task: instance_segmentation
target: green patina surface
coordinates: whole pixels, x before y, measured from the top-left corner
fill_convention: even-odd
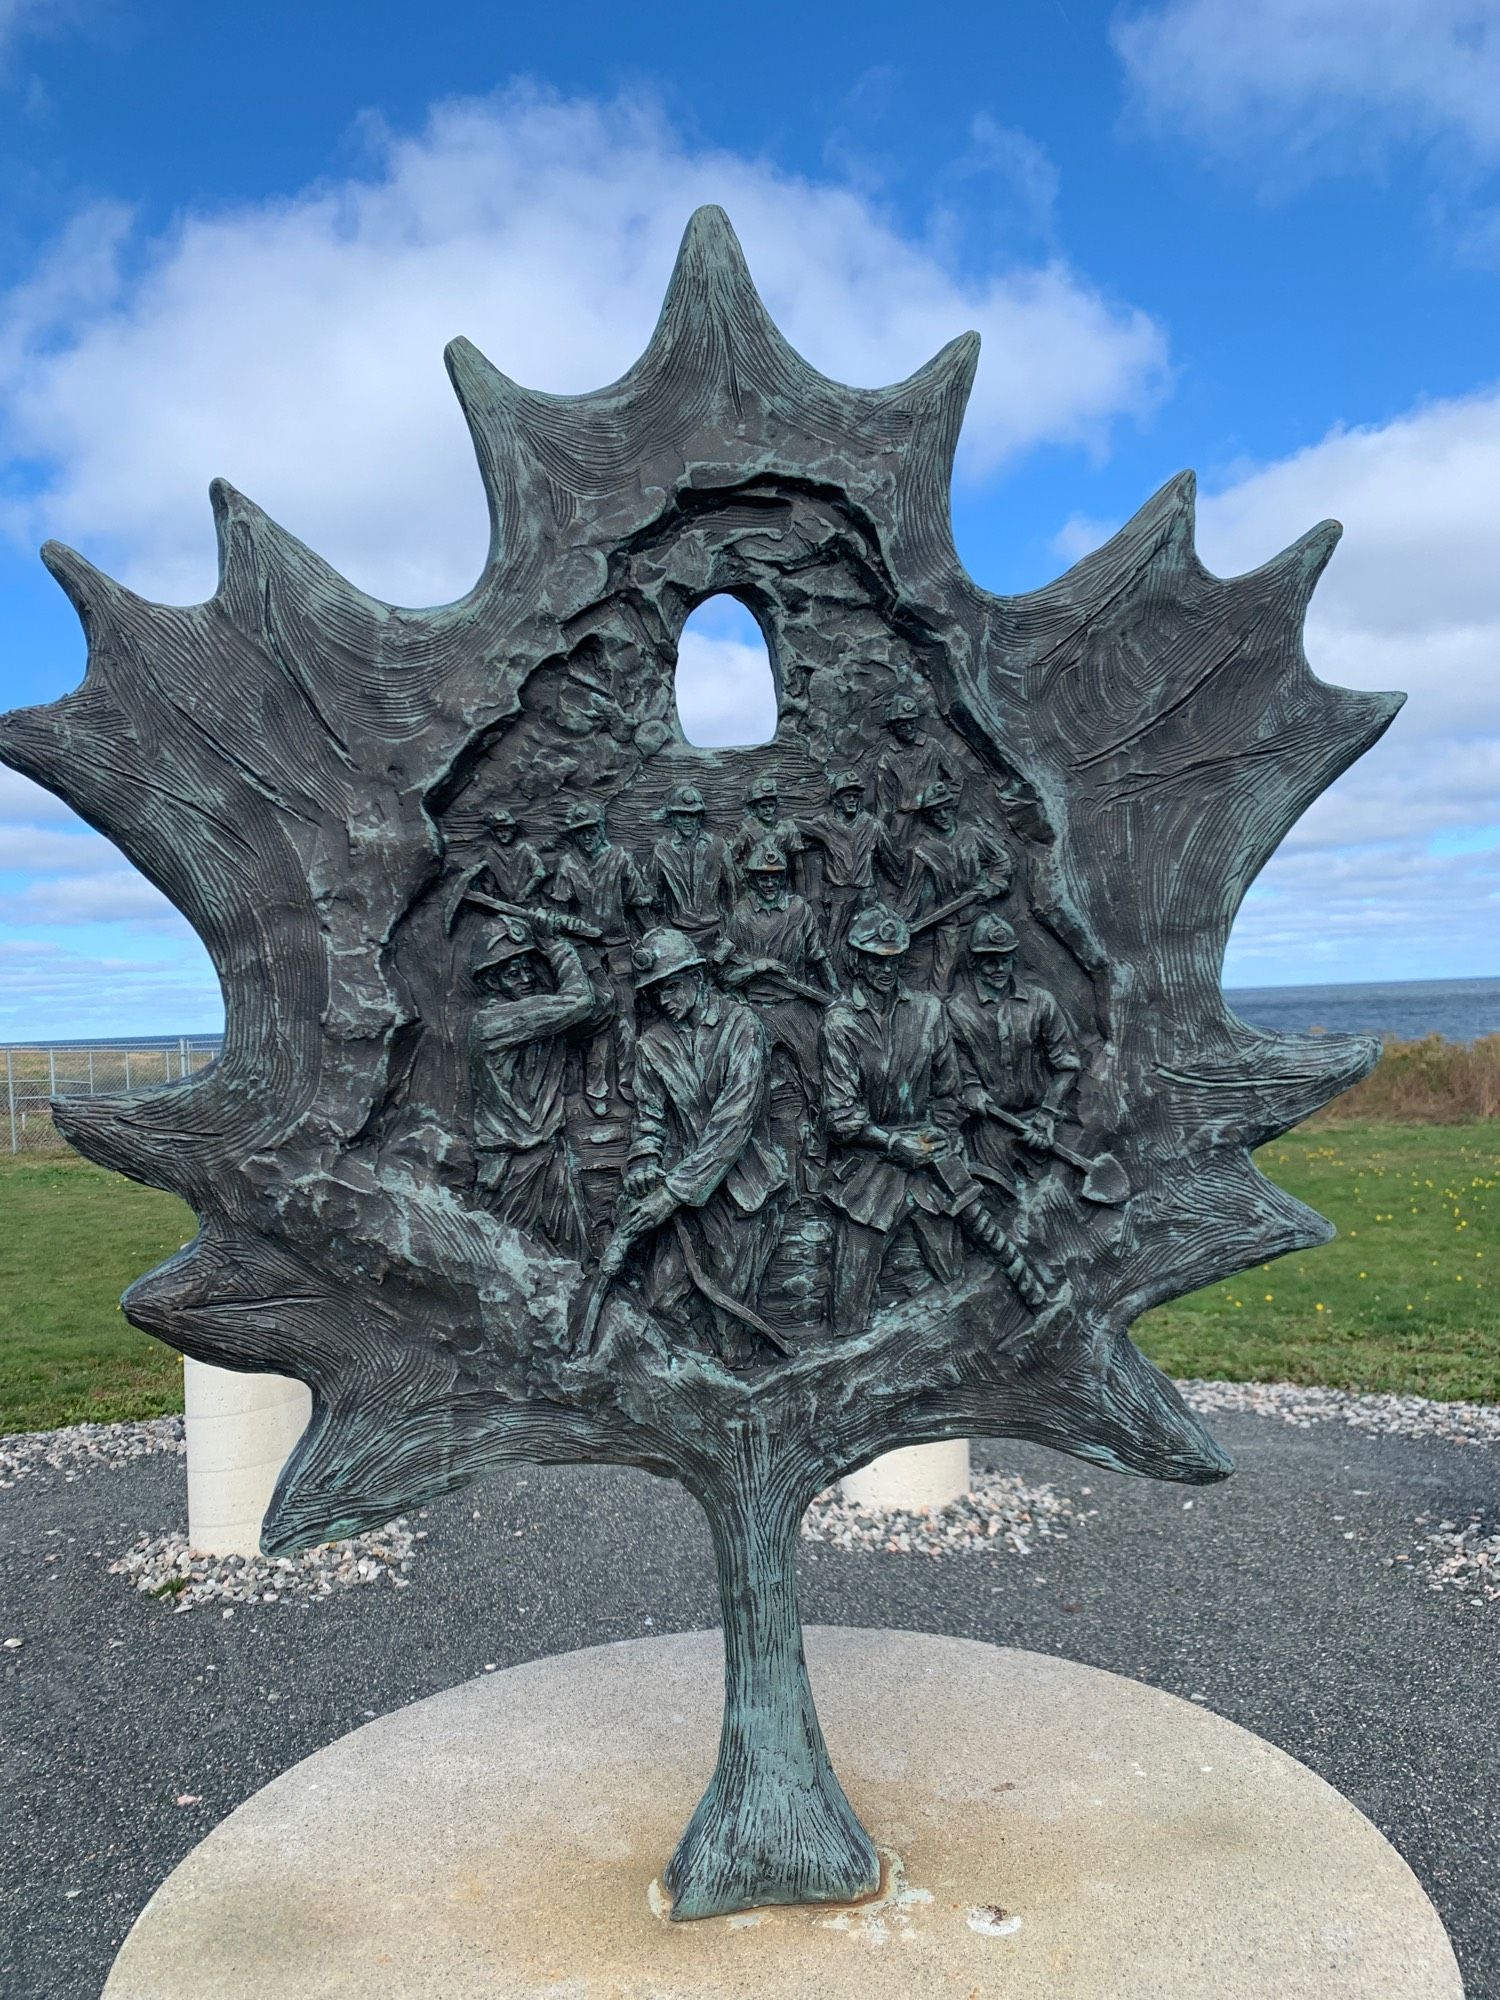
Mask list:
[[[1500,1125],[1487,1121],[1464,1124],[1307,1127],[1263,1148],[1257,1163],[1282,1187],[1329,1217],[1340,1233],[1333,1243],[1224,1280],[1151,1313],[1134,1330],[1143,1351],[1172,1375],[1293,1382],[1351,1389],[1500,1402]],[[191,1213],[178,1201],[69,1156],[43,1162],[0,1162],[0,1199],[7,1225],[0,1247],[0,1432],[154,1415],[181,1410],[181,1364],[175,1352],[131,1326],[118,1308],[118,1293],[134,1274],[173,1250],[192,1233]]]
[[[803,1667],[790,1555],[797,1517],[815,1490],[892,1445],[948,1436],[1020,1435],[1121,1470],[1197,1483],[1224,1477],[1230,1462],[1126,1331],[1145,1310],[1327,1236],[1322,1219],[1257,1173],[1250,1155],[1366,1072],[1378,1050],[1363,1038],[1263,1036],[1226,1012],[1217,975],[1238,901],[1291,822],[1391,720],[1399,699],[1327,687],[1302,658],[1304,607],[1339,532],[1327,522],[1248,577],[1215,579],[1194,552],[1192,480],[1174,480],[1105,546],[1047,589],[1007,600],[977,586],[953,551],[947,487],[978,345],[966,335],[904,383],[858,391],[816,374],[769,321],[720,212],[693,218],[651,345],[620,383],[578,398],[519,389],[462,340],[448,354],[493,513],[490,556],[471,594],[421,612],[370,600],[223,482],[214,488],[222,577],[205,605],[146,604],[66,549],[45,552],[89,632],[88,679],[62,702],[0,720],[0,752],[105,829],[191,919],[214,957],[227,1000],[224,1059],[170,1090],[68,1103],[59,1120],[81,1152],[188,1201],[202,1223],[193,1245],[131,1286],[126,1314],[191,1355],[308,1380],[314,1419],[281,1478],[263,1536],[278,1551],[370,1525],[513,1458],[627,1461],[680,1480],[707,1510],[718,1558],[728,1661],[720,1763],[667,1874],[677,1917],[863,1893],[876,1861],[827,1761]],[[707,752],[683,740],[671,692],[678,635],[694,606],[727,591],[767,635],[781,713],[774,742]],[[583,889],[518,887],[499,814],[573,841],[565,804],[585,799],[641,885],[601,897],[602,854],[577,842]],[[847,898],[848,828],[822,839],[837,865],[812,889],[790,834],[823,815],[849,766],[875,820],[869,896]],[[781,876],[755,901],[732,829],[770,780]]]

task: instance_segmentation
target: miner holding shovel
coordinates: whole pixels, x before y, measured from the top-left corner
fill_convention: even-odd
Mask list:
[[[1018,1203],[1054,1156],[1070,1163],[1083,1174],[1083,1199],[1108,1206],[1123,1202],[1129,1193],[1122,1168],[1109,1153],[1086,1158],[1058,1140],[1056,1128],[1078,1083],[1082,1061],[1059,1005],[1047,991],[1019,979],[1014,968],[1019,939],[1012,925],[994,913],[984,913],[973,923],[968,948],[975,985],[950,1002],[949,1016],[963,1081],[964,1147],[976,1178]]]
[[[574,1346],[583,1354],[590,1350],[608,1288],[629,1260],[639,1261],[642,1301],[659,1321],[680,1324],[722,1360],[740,1366],[774,1359],[787,1345],[754,1306],[778,1239],[790,1176],[785,1154],[770,1138],[768,1115],[769,1046],[765,1030],[749,1006],[711,985],[698,943],[674,928],[660,926],[644,935],[632,954],[643,1017],[636,1046],[635,1111],[618,1221],[585,1304]]]

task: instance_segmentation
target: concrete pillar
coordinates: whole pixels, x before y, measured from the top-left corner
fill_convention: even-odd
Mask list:
[[[185,1357],[184,1382],[188,1485],[189,1542],[195,1550],[216,1554],[257,1554],[261,1523],[282,1466],[307,1425],[311,1410],[310,1392],[304,1384],[275,1374],[231,1372]]]
[[[968,1489],[970,1476],[969,1445],[964,1439],[899,1448],[879,1457],[868,1466],[840,1481],[843,1498],[858,1504],[918,1512],[948,1504]]]

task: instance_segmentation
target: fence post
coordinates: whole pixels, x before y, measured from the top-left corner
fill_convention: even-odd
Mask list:
[[[91,1047],[87,1052],[88,1074],[88,1090],[90,1096],[95,1095],[94,1051]]]
[[[131,1086],[130,1061],[130,1052],[127,1048],[123,1053],[124,1087],[128,1091]]]
[[[55,1097],[57,1090],[56,1067],[56,1049],[49,1048],[48,1053],[49,1075],[49,1097]]]
[[[6,1068],[10,1145],[10,1150],[14,1154],[20,1151],[17,1132],[13,1064],[13,1050],[6,1048]]]

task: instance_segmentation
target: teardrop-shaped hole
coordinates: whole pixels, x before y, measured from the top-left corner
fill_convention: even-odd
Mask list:
[[[679,642],[675,689],[679,723],[685,739],[694,746],[708,748],[750,747],[768,742],[775,736],[778,719],[776,685],[766,642],[753,615],[733,597],[719,593],[695,608],[685,623]]]

